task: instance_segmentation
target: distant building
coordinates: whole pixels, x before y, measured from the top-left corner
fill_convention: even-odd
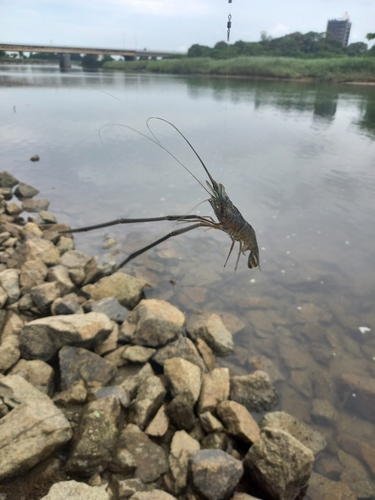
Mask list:
[[[332,38],[342,43],[342,45],[346,47],[348,45],[349,35],[350,35],[351,23],[347,12],[346,11],[342,18],[328,20],[327,27],[327,33]]]

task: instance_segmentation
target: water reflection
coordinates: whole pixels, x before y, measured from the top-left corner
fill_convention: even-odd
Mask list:
[[[365,442],[375,450],[375,429],[373,419],[369,418],[375,393],[366,398],[362,387],[372,387],[375,368],[375,285],[372,271],[375,255],[373,240],[375,176],[374,169],[375,96],[372,87],[178,77],[99,72],[85,73],[80,70],[62,74],[55,68],[0,68],[0,91],[6,98],[0,100],[0,143],[5,169],[41,190],[41,196],[51,199],[51,210],[59,219],[77,226],[98,223],[118,217],[186,213],[207,196],[198,184],[165,153],[126,128],[102,125],[109,123],[124,123],[145,131],[144,122],[151,115],[163,116],[179,126],[203,157],[216,180],[223,183],[233,201],[256,230],[260,246],[262,272],[248,270],[244,258],[235,274],[233,260],[223,269],[230,242],[226,235],[216,231],[193,232],[169,241],[132,262],[129,271],[150,281],[155,286],[147,294],[170,301],[188,313],[199,308],[224,313],[229,325],[237,325],[235,356],[220,361],[239,373],[247,373],[266,360],[275,370],[282,408],[310,424],[325,436],[329,445],[316,461],[315,471],[346,484],[361,498],[371,498],[370,465],[358,451]],[[171,228],[163,223],[128,228],[120,227],[76,236],[77,247],[90,254],[100,252],[105,231],[117,239],[119,252],[131,252],[167,233]],[[173,130],[157,126],[155,130],[163,143],[200,178],[205,179],[201,167]],[[363,481],[349,481],[349,459],[355,459]],[[27,159],[37,152],[42,160],[32,165]],[[199,206],[200,214],[209,215],[209,206]],[[120,102],[99,91],[119,97]],[[359,327],[370,328],[363,334]]]

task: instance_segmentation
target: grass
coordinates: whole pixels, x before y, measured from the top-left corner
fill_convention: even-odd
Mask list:
[[[187,58],[156,60],[122,61],[113,61],[105,63],[103,67],[107,69],[115,69],[127,71],[144,71],[156,73],[175,74],[213,75],[266,78],[291,79],[311,79],[321,81],[333,81],[350,82],[354,81],[375,82],[375,57],[346,57],[315,59],[302,59],[282,57],[253,57],[239,57],[227,60],[216,60],[209,58]]]

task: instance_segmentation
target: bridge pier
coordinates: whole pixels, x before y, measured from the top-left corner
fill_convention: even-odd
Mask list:
[[[66,70],[71,68],[71,64],[70,55],[69,53],[60,53],[59,56],[59,65],[61,70]]]

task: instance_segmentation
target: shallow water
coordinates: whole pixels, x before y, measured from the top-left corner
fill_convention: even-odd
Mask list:
[[[375,175],[374,171],[375,135],[375,87],[216,79],[81,71],[78,67],[65,74],[52,66],[0,66],[0,128],[1,170],[7,170],[19,179],[40,189],[40,196],[51,200],[50,211],[73,228],[123,217],[141,217],[188,213],[209,195],[175,160],[145,138],[117,124],[128,125],[149,135],[145,123],[150,116],[159,116],[171,121],[188,137],[217,181],[224,184],[230,197],[257,232],[261,258],[261,271],[247,269],[247,258],[242,257],[236,273],[234,254],[223,269],[231,241],[221,232],[198,230],[169,240],[133,261],[126,270],[151,282],[148,297],[164,298],[187,312],[202,309],[227,313],[223,318],[235,333],[236,355],[221,361],[242,374],[253,369],[252,361],[263,354],[273,362],[283,378],[277,383],[281,408],[299,417],[326,435],[329,445],[323,456],[335,464],[343,445],[339,438],[344,433],[375,446],[374,418],[363,419],[354,393],[341,391],[338,381],[345,371],[373,379],[375,372],[375,286],[374,271]],[[161,222],[127,226],[118,226],[75,236],[76,248],[91,254],[100,253],[104,237],[115,237],[119,252],[131,252],[161,237],[174,228],[172,223]],[[203,182],[206,178],[198,161],[172,127],[155,121],[150,123],[159,140]],[[331,401],[337,413],[322,425],[314,406],[319,399]],[[371,498],[369,489],[342,473],[341,480],[348,483],[360,498]],[[202,215],[212,214],[207,202],[195,210]],[[28,158],[39,153],[40,161],[32,164]],[[358,468],[366,475],[366,464],[359,462]]]

